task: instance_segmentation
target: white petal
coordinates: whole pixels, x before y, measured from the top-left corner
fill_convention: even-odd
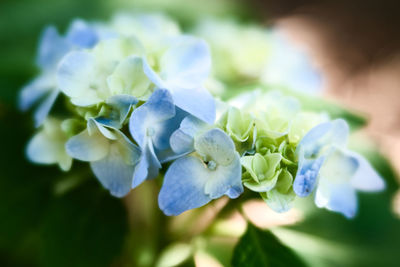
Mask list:
[[[94,78],[95,74],[94,73],[96,67],[95,62],[94,56],[90,53],[82,51],[73,51],[66,55],[60,63],[57,73],[57,79],[58,85],[61,91],[68,96],[72,98],[78,98],[84,95],[88,95],[94,98],[94,94],[87,93],[95,89],[91,89],[91,82]]]

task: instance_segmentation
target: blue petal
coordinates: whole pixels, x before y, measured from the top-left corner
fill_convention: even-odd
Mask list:
[[[73,21],[67,33],[66,38],[70,43],[80,48],[92,48],[99,40],[98,34],[96,32],[94,28],[90,27],[87,23],[82,20],[77,19]]]
[[[101,160],[93,162],[92,161],[90,165],[93,172],[104,187],[110,191],[111,195],[118,197],[123,197],[129,193],[131,189],[132,177],[134,172],[135,166],[129,165],[126,164],[121,157],[113,154],[110,154]]]
[[[349,132],[349,128],[346,122],[340,118],[331,122],[322,123],[316,126],[309,131],[300,142],[296,150],[296,153],[299,158],[299,165],[293,188],[296,194],[301,197],[306,197],[314,190],[318,177],[320,169],[327,155],[332,152],[333,147],[343,147],[347,144],[347,140]]]
[[[91,167],[94,173],[104,187],[108,189],[113,196],[122,197],[129,193],[132,183],[133,175],[137,161],[140,155],[140,151],[137,146],[133,145],[121,132],[118,141],[110,145],[110,149],[108,155],[103,159],[91,163]]]
[[[208,91],[208,90],[202,87],[197,87],[199,88],[188,89],[172,88],[171,91],[175,105],[186,111],[192,115],[200,119],[209,124],[214,124],[216,116],[216,106],[215,101],[212,95]]]
[[[347,144],[347,140],[349,133],[349,126],[344,120],[340,119],[335,120],[330,122],[325,122],[318,125],[311,129],[304,137],[300,142],[298,146],[298,150],[302,150],[306,158],[311,157],[317,155],[324,147],[328,146],[332,146],[343,147]]]
[[[209,198],[215,199],[219,198],[225,194],[231,198],[237,198],[244,190],[241,178],[242,174],[242,170],[240,162],[240,158],[238,153],[236,153],[236,157],[230,165],[226,166],[219,165],[215,171],[215,175],[209,179],[205,186],[205,193],[211,197]]]
[[[59,90],[53,90],[49,96],[43,101],[35,112],[34,116],[35,120],[35,126],[37,127],[41,126],[47,117],[57,98],[59,94]]]
[[[194,151],[194,138],[191,136],[183,132],[182,130],[178,129],[171,135],[170,140],[170,145],[172,150],[177,154],[186,154]]]
[[[180,214],[188,210],[200,207],[211,201],[211,198],[203,191],[208,180],[207,170],[200,159],[193,157],[185,157],[177,160],[172,164],[165,175],[164,182],[159,195],[158,200],[160,208],[166,215],[170,216],[174,215],[175,216]]]
[[[359,167],[354,175],[351,180],[351,185],[356,189],[361,191],[372,192],[380,191],[385,189],[385,183],[382,177],[374,170],[370,164],[364,157],[357,153],[353,152],[346,152],[348,153],[357,160]]]
[[[151,68],[146,59],[143,59],[143,70],[146,75],[149,79],[151,81],[159,88],[166,88],[166,84],[165,83],[155,71]]]
[[[42,34],[39,46],[39,51],[37,61],[38,66],[43,69],[50,69],[55,68],[60,59],[69,51],[70,51],[71,47],[68,42],[64,38],[60,36],[57,30],[54,26],[48,26]]]
[[[19,96],[19,106],[22,111],[26,111],[39,101],[45,94],[52,90],[55,86],[55,81],[52,75],[46,74],[41,75],[32,81],[23,88]]]
[[[170,94],[167,90],[163,90],[159,89],[161,90],[157,90],[152,94],[147,102],[138,108],[134,110],[131,116],[129,126],[131,135],[139,145],[140,147],[144,147],[146,143],[146,139],[150,136],[154,136],[158,129],[159,123],[169,119],[173,118],[176,114],[174,105]]]
[[[305,159],[300,162],[296,176],[293,185],[293,189],[296,194],[301,197],[305,197],[312,193],[316,185],[318,178],[320,169],[324,161],[324,157],[320,157],[315,160],[309,160]]]
[[[176,112],[175,116],[170,119],[163,121],[165,122],[160,122],[158,126],[156,127],[157,129],[152,138],[154,146],[157,150],[162,150],[169,149],[170,147],[170,138],[173,133],[178,129],[182,121],[188,114],[182,110],[178,108],[176,108]]]
[[[202,130],[207,128],[207,124],[196,118],[192,116],[188,116],[183,119],[178,130],[175,131],[171,136],[170,141],[170,145],[173,151],[178,154],[184,154],[192,152],[194,149],[194,141],[195,135],[199,133]]]
[[[143,149],[142,147],[142,154],[139,162],[136,168],[133,178],[132,184],[132,188],[136,188],[138,186],[147,179],[150,179],[155,178],[158,176],[161,165],[155,154],[153,146],[150,141]]]
[[[341,213],[348,218],[352,218],[356,215],[357,209],[357,198],[355,190],[351,186],[344,184],[338,185],[331,185],[330,190],[330,195],[328,199],[324,196],[317,189],[316,197],[315,201],[318,207],[324,207],[329,210]]]
[[[197,88],[202,85],[209,75],[211,66],[211,57],[209,47],[205,41],[191,37],[183,37],[171,46],[162,57],[160,63],[161,75],[167,84],[167,89],[172,89],[177,87],[186,89]]]

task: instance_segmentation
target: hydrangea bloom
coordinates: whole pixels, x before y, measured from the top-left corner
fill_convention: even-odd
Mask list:
[[[130,119],[130,131],[132,136],[142,150],[142,154],[140,162],[136,171],[132,186],[135,187],[142,183],[146,179],[157,177],[159,169],[161,168],[161,162],[168,161],[174,154],[169,143],[169,139],[172,134],[179,126],[186,113],[175,107],[172,97],[168,90],[158,89],[151,96],[145,104],[134,110]]]
[[[384,183],[382,179],[362,156],[354,152],[350,151],[346,148],[349,129],[345,121],[339,119],[334,121],[320,124],[312,129],[302,140],[297,148],[297,153],[299,157],[299,166],[296,178],[293,185],[296,194],[303,197],[309,195],[317,186],[315,201],[318,206],[342,213],[347,217],[353,217],[357,209],[356,190],[371,192],[384,190]]]
[[[23,88],[20,95],[20,106],[22,110],[26,110],[30,108],[38,102],[41,101],[40,105],[35,112],[35,125],[38,127],[43,123],[51,109],[59,93],[59,89],[57,85],[55,76],[57,65],[63,56],[67,54],[70,50],[89,48],[93,47],[97,42],[99,38],[99,34],[94,27],[90,26],[81,20],[75,20],[71,25],[65,37],[60,36],[56,28],[52,26],[47,27],[44,31],[41,38],[39,46],[39,53],[37,59],[37,64],[41,71],[40,76],[35,79]]]
[[[122,197],[147,180],[159,177],[166,171],[158,199],[161,210],[167,215],[177,215],[191,209],[197,208],[225,195],[237,199],[246,189],[257,194],[276,212],[288,211],[297,197],[306,197],[316,190],[315,201],[317,205],[353,217],[357,208],[356,191],[377,191],[384,188],[383,181],[362,156],[347,149],[348,125],[342,120],[330,120],[327,114],[304,109],[298,100],[279,91],[255,89],[222,103],[217,119],[216,101],[207,89],[208,79],[233,81],[254,79],[261,83],[263,70],[274,76],[275,69],[290,76],[268,83],[278,83],[278,87],[312,88],[308,78],[312,77],[307,66],[304,73],[297,71],[305,66],[296,52],[287,54],[291,60],[273,70],[268,67],[274,57],[284,57],[273,49],[277,42],[264,30],[250,27],[236,28],[235,24],[215,25],[230,30],[219,36],[203,30],[213,28],[204,24],[195,31],[203,34],[210,43],[216,67],[211,78],[211,58],[209,45],[205,41],[194,36],[182,34],[177,24],[162,15],[122,14],[113,18],[111,23],[92,26],[81,21],[74,22],[66,36],[61,38],[53,27],[46,30],[39,50],[39,63],[43,73],[21,93],[21,107],[28,108],[46,94],[50,95],[43,103],[35,117],[38,126],[45,118],[60,92],[67,105],[56,117],[48,117],[39,133],[29,143],[27,153],[30,160],[37,163],[50,164],[58,163],[64,171],[70,170],[72,159],[88,162],[97,179],[113,196]],[[227,45],[219,41],[225,38],[236,40]],[[251,51],[251,47],[260,52]]]

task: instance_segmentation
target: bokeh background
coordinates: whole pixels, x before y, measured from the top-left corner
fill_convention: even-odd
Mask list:
[[[174,222],[169,230],[155,203],[157,192],[151,185],[142,187],[123,201],[112,198],[102,189],[86,167],[76,164],[73,173],[62,173],[55,167],[40,167],[28,163],[24,155],[25,146],[34,130],[30,114],[21,114],[17,108],[17,97],[19,89],[38,73],[34,63],[39,35],[45,25],[54,24],[63,32],[72,19],[78,17],[90,20],[106,20],[116,11],[125,10],[162,11],[177,19],[184,27],[190,27],[197,19],[206,17],[231,18],[244,23],[256,23],[268,26],[276,26],[287,32],[294,42],[308,51],[314,63],[324,75],[324,96],[365,114],[369,122],[365,130],[354,138],[354,147],[364,153],[387,181],[387,189],[384,193],[360,196],[360,211],[358,217],[350,221],[337,214],[315,209],[301,214],[295,212],[285,217],[277,217],[253,202],[247,204],[246,213],[258,226],[272,229],[281,240],[296,251],[304,261],[313,266],[399,266],[398,252],[400,248],[400,197],[397,206],[394,200],[399,186],[396,173],[400,171],[400,34],[400,8],[396,1],[358,1],[303,1],[162,0],[1,0],[0,5],[0,254],[0,266],[154,266],[165,245],[174,237],[179,237],[186,241],[198,232],[182,234],[179,230],[181,221]],[[214,255],[221,265],[228,266],[235,239],[223,238],[217,240],[206,238],[194,240],[198,246]],[[240,233],[243,223],[237,214],[233,214],[219,226],[228,226]],[[197,259],[186,264],[208,266],[212,264]],[[212,216],[206,211],[201,217],[205,225]],[[189,217],[183,220],[186,224],[197,225]],[[365,135],[370,136],[372,141],[364,142]],[[218,209],[218,202],[213,208]]]

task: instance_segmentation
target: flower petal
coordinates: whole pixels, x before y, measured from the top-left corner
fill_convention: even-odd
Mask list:
[[[81,48],[91,48],[99,41],[99,37],[94,28],[88,25],[85,21],[79,19],[75,19],[77,20],[74,20],[69,28],[67,33],[66,38],[70,43]]]
[[[382,177],[375,171],[367,160],[361,155],[357,153],[348,151],[348,153],[358,161],[358,168],[351,180],[351,184],[355,189],[368,192],[373,192],[380,191],[385,189],[385,183]]]
[[[173,118],[176,114],[174,105],[170,94],[167,90],[163,90],[159,89],[152,94],[147,102],[138,108],[134,110],[131,116],[129,126],[131,135],[139,145],[140,147],[144,147],[146,143],[146,140],[150,134],[150,136],[154,136],[156,134],[158,125],[159,123],[169,119]]]
[[[119,138],[119,139],[111,144],[108,155],[103,159],[91,163],[91,167],[96,176],[104,187],[108,189],[113,196],[122,197],[129,193],[131,188],[134,170],[140,155],[140,151],[137,146],[133,145],[121,132]]]
[[[192,88],[196,88],[202,85],[202,84],[209,75],[211,66],[211,57],[209,48],[206,42],[200,39],[189,37],[184,37],[171,46],[162,57],[160,63],[161,75],[168,85],[168,88],[175,88],[175,87],[188,89]]]
[[[67,171],[71,168],[72,162],[72,158],[66,153],[65,148],[66,137],[61,130],[61,122],[57,120],[53,119],[48,119],[45,123],[43,129],[31,139],[27,147],[27,155],[28,159],[35,163],[44,164],[53,164],[57,163],[63,171]]]
[[[315,201],[318,207],[325,207],[330,210],[342,213],[347,217],[352,217],[355,215],[357,204],[355,189],[351,185],[350,181],[359,167],[357,159],[346,153],[338,149],[337,149],[327,157],[320,171],[320,178]]]
[[[51,74],[43,74],[36,78],[24,87],[21,92],[19,96],[19,106],[22,111],[26,111],[30,108],[36,103],[47,93],[52,90],[55,86],[55,81]]]
[[[207,123],[214,124],[216,116],[216,105],[213,96],[209,93],[207,89],[200,87],[189,89],[175,87],[171,89],[171,91],[175,105]]]
[[[130,56],[124,60],[119,63],[112,75],[110,75],[107,79],[108,86],[113,94],[124,94],[131,95],[135,97],[140,98],[144,97],[150,88],[150,81],[143,71],[143,61],[141,57],[135,56]]]
[[[101,134],[99,130],[94,132],[90,135],[88,130],[86,130],[81,133],[71,138],[66,144],[66,150],[69,155],[74,158],[83,161],[91,162],[100,160],[104,158],[109,152],[109,140]]]
[[[183,157],[172,163],[165,176],[163,185],[158,198],[158,202],[161,210],[168,216],[177,215],[188,210],[200,207],[211,201],[211,198],[203,191],[208,180],[208,175],[210,171],[206,168],[205,168],[203,163],[200,159],[193,157]]]
[[[152,68],[149,64],[147,60],[144,59],[143,62],[143,70],[147,77],[159,88],[166,88],[166,84],[165,83],[160,77]]]
[[[319,171],[324,161],[324,157],[320,157],[315,160],[311,160],[305,159],[301,160],[299,164],[299,168],[297,172],[296,177],[293,184],[293,189],[296,194],[301,197],[305,197],[311,194],[315,187],[317,183],[317,179],[319,175]]]
[[[293,191],[288,192],[290,193],[283,194],[279,192],[280,191],[274,189],[264,193],[261,193],[261,195],[264,200],[273,211],[280,213],[286,212],[291,209],[291,205],[296,195]]]
[[[73,51],[66,55],[60,63],[57,73],[57,79],[59,87],[62,92],[68,96],[72,98],[76,98],[80,97],[84,99],[84,103],[81,105],[90,105],[99,102],[99,100],[93,89],[91,89],[91,81],[94,77],[95,64],[95,60],[94,56],[90,53],[82,51]]]
[[[213,199],[217,199],[224,195],[227,195],[231,198],[237,198],[244,190],[241,179],[241,170],[240,157],[237,151],[235,157],[233,160],[228,166],[218,165],[214,171],[209,174],[209,178],[205,186],[204,192],[208,195]]]
[[[157,127],[154,127],[157,129],[154,134],[152,138],[154,146],[156,150],[162,150],[169,149],[170,147],[170,138],[173,133],[178,129],[182,121],[188,114],[182,110],[178,108],[176,108],[176,112],[175,116],[170,119],[163,121],[165,122],[160,122]]]
[[[340,119],[335,120],[330,122],[325,122],[318,125],[311,129],[304,137],[300,142],[297,149],[303,153],[305,157],[310,157],[318,154],[324,147],[328,146],[332,146],[343,147],[347,144],[347,140],[349,133],[349,126],[344,120]]]
[[[161,165],[154,151],[153,145],[152,145],[150,141],[146,146],[142,148],[142,154],[139,162],[136,168],[133,178],[132,184],[132,188],[136,188],[138,186],[147,179],[150,179],[155,178],[158,176]]]
[[[175,131],[171,136],[170,141],[170,145],[173,151],[178,154],[184,154],[192,152],[194,149],[194,139],[196,135],[207,129],[208,125],[195,117],[191,116],[186,116],[182,121],[178,130]]]
[[[315,202],[317,206],[321,208],[324,207],[329,210],[341,213],[348,218],[354,217],[357,211],[357,199],[355,190],[351,186],[347,184],[334,185],[330,184],[328,185],[319,186],[316,195]]]
[[[231,139],[226,133],[219,129],[215,128],[208,131],[202,135],[195,139],[195,149],[201,156],[206,158],[206,161],[214,160],[218,164],[225,166],[230,165],[237,157],[237,155],[233,141]]]
[[[57,30],[54,26],[47,26],[41,36],[39,47],[39,50],[37,59],[37,63],[40,68],[49,70],[56,67],[56,66],[59,61],[71,48],[70,44],[61,36],[59,34]]]
[[[51,164],[56,163],[56,161],[58,150],[57,143],[51,142],[48,137],[42,132],[40,132],[31,139],[27,147],[27,157],[33,162],[43,164]]]
[[[35,112],[34,116],[35,122],[35,126],[37,127],[41,126],[47,117],[57,98],[60,92],[58,91],[60,90],[53,90],[49,96],[43,101]]]

